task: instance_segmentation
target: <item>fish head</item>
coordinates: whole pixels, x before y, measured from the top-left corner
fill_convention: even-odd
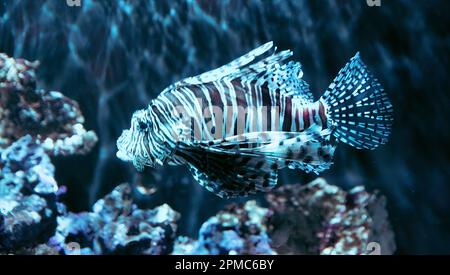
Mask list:
[[[153,139],[153,123],[151,117],[147,109],[139,110],[134,113],[131,120],[131,128],[123,131],[117,141],[117,148],[118,150],[116,154],[119,159],[126,162],[132,162],[136,169],[141,172],[144,170],[145,166],[155,167],[156,164],[162,164],[154,155],[154,150],[150,149],[155,145],[155,141]]]

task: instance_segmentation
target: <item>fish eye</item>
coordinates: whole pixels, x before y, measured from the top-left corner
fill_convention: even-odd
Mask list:
[[[142,121],[139,121],[138,125],[140,130],[147,130],[148,126],[148,124]]]

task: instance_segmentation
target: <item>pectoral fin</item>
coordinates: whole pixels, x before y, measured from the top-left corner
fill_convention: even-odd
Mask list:
[[[278,160],[244,154],[240,154],[221,152],[202,147],[188,147],[178,151],[179,155],[187,161],[191,172],[197,181],[208,190],[223,198],[229,198],[270,191],[277,183],[278,168],[279,170]]]

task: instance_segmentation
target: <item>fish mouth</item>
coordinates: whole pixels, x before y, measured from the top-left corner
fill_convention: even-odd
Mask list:
[[[116,156],[121,160],[125,162],[131,162],[136,169],[140,172],[144,171],[144,166],[152,166],[148,164],[146,164],[145,160],[140,158],[133,150],[135,144],[132,144],[132,130],[124,130],[121,135],[118,139],[117,141],[117,145],[118,151],[116,152]]]
[[[116,152],[116,156],[121,160],[127,162],[132,162],[133,159],[131,158],[126,152],[119,150]]]
[[[116,144],[118,149],[116,156],[121,160],[127,162],[132,162],[134,158],[132,157],[132,153],[127,151],[126,148],[131,139],[129,139],[130,131],[128,130],[124,130],[118,139]]]

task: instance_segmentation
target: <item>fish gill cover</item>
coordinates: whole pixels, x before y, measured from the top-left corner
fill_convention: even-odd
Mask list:
[[[0,109],[1,172],[0,177],[0,253],[41,254],[365,254],[378,243],[383,254],[446,253],[450,243],[448,218],[450,189],[447,183],[448,173],[448,96],[448,18],[443,12],[448,5],[445,1],[381,1],[380,7],[371,7],[364,1],[251,0],[245,1],[163,1],[153,0],[131,1],[102,1],[82,0],[80,6],[61,1],[1,0],[0,5],[0,53]],[[326,181],[309,174],[285,171],[280,174],[278,187],[269,194],[225,201],[204,190],[192,180],[186,168],[170,167],[138,173],[133,168],[116,158],[116,140],[136,109],[145,107],[167,86],[181,79],[216,68],[268,41],[274,41],[280,50],[292,49],[294,60],[302,61],[304,77],[317,99],[349,58],[359,51],[370,70],[378,77],[395,107],[395,122],[390,140],[385,146],[370,152],[359,151],[343,146],[336,150],[334,167],[322,175]]]

